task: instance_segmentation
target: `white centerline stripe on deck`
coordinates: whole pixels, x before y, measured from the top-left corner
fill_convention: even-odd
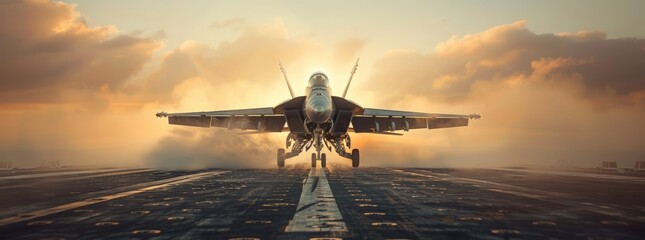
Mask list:
[[[347,228],[337,205],[325,174],[322,168],[312,169],[303,186],[302,192],[296,212],[286,228],[284,232],[347,232]]]
[[[125,197],[132,195],[166,187],[171,185],[194,181],[206,177],[213,176],[229,172],[231,171],[209,171],[211,172],[206,172],[182,176],[155,181],[147,184],[153,184],[153,185],[134,190],[112,194],[75,202],[69,203],[46,209],[34,211],[16,216],[0,219],[0,227],[6,225],[33,219],[69,210],[90,205],[112,200]]]

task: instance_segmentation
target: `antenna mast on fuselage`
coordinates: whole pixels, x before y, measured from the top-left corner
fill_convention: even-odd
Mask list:
[[[353,76],[356,72],[360,58],[357,58],[356,62],[354,66],[349,79],[346,87],[343,93],[342,98],[345,98],[347,92],[352,80]]]
[[[286,72],[279,58],[279,66],[285,80],[292,98],[296,97],[295,96],[289,81],[287,77]]]

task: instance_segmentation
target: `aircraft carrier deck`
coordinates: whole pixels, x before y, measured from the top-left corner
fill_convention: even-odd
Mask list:
[[[35,174],[3,175],[0,179],[0,239],[93,239],[100,238],[159,239],[309,239],[314,238],[377,239],[642,239],[645,235],[645,181],[644,177],[518,169],[407,169],[362,167],[355,170],[348,166],[330,163],[327,169],[312,169],[304,165],[288,165],[283,169],[253,169],[243,170],[212,169],[196,171],[165,171],[145,169],[121,169]]]

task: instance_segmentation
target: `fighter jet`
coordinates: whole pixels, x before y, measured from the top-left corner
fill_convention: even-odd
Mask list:
[[[365,108],[352,101],[345,98],[352,79],[358,67],[358,58],[343,93],[341,97],[332,95],[328,76],[321,72],[314,72],[309,79],[305,92],[305,96],[295,96],[283,65],[279,61],[279,66],[290,92],[291,98],[273,107],[216,111],[176,113],[158,112],[157,117],[167,117],[169,124],[208,128],[215,127],[232,129],[251,130],[255,133],[276,133],[285,131],[289,132],[286,139],[286,147],[277,150],[277,167],[284,167],[286,159],[293,158],[312,147],[316,150],[311,156],[311,165],[314,169],[319,159],[323,168],[326,167],[326,154],[321,152],[325,146],[331,153],[332,147],[336,153],[345,158],[351,159],[353,167],[359,167],[360,155],[358,149],[347,150],[351,148],[350,132],[372,134],[402,135],[399,131],[408,131],[414,129],[431,129],[467,126],[470,119],[479,119],[481,115],[475,114],[465,115],[429,113]],[[289,153],[285,150],[290,148]]]

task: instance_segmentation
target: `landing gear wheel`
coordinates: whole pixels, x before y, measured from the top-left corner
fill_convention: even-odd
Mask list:
[[[314,168],[316,168],[316,159],[317,161],[316,157],[316,153],[312,153],[311,163],[311,167]]]
[[[321,155],[321,167],[324,168],[326,167],[326,155],[327,154],[323,153]]]
[[[285,149],[280,148],[277,152],[277,164],[279,168],[280,168],[284,167],[285,163]]]
[[[359,151],[358,149],[353,149],[352,152],[351,156],[352,160],[352,167],[354,167],[355,168],[359,166],[359,158],[360,160]]]

